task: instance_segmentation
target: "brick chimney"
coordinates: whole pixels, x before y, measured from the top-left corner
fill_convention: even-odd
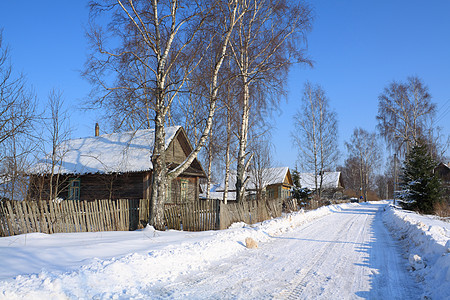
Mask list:
[[[99,136],[99,125],[97,122],[95,125],[95,136]]]

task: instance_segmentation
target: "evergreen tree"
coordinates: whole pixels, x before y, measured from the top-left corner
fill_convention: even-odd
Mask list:
[[[295,168],[292,173],[293,186],[292,191],[292,197],[297,200],[300,205],[300,202],[305,202],[309,200],[309,195],[310,197],[311,191],[307,188],[302,188],[300,182],[300,174]]]
[[[434,174],[433,169],[437,165],[428,151],[427,144],[421,139],[411,150],[409,154],[407,154],[404,166],[402,169],[403,173],[400,177],[401,181],[400,186],[402,190],[400,198],[404,200],[404,206],[409,209],[416,210],[422,213],[432,213],[434,204],[440,200],[440,192],[441,188],[439,178]]]

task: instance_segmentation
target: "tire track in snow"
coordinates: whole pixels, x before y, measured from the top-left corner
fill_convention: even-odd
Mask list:
[[[336,231],[333,237],[333,240],[326,243],[313,257],[310,261],[313,261],[310,265],[306,267],[301,269],[297,276],[292,280],[288,287],[279,294],[275,296],[275,299],[287,299],[291,300],[295,299],[299,299],[304,289],[310,280],[316,277],[316,270],[324,263],[325,259],[329,254],[336,247],[338,238],[340,235],[341,237],[345,230],[349,228],[348,225],[355,222],[353,219],[349,219],[345,224],[341,225],[339,231]]]
[[[319,248],[313,245],[305,248],[310,251],[316,247],[317,253],[308,256],[309,262],[276,298],[283,299],[418,299],[421,290],[405,268],[405,261],[401,257],[400,250],[388,234],[381,220],[381,206],[363,205],[356,210],[348,210],[341,215],[338,213],[328,219],[328,228],[324,226],[319,227],[323,232],[318,235],[316,239],[329,240],[326,244]],[[299,236],[306,237],[311,236],[311,233],[304,233]],[[303,251],[304,255],[308,255],[307,251]]]

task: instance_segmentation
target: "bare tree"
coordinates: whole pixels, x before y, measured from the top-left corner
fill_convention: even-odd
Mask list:
[[[224,154],[223,163],[225,172],[224,177],[224,187],[223,200],[226,205],[228,199],[229,181],[231,165],[236,161],[237,147],[234,137],[237,136],[237,126],[238,120],[237,113],[238,109],[237,98],[236,86],[231,80],[230,84],[225,85],[222,96],[222,101],[224,109],[222,110],[223,114],[223,118],[218,119],[225,123],[223,127],[225,131],[223,149]],[[231,61],[228,65],[231,66]]]
[[[377,192],[377,196],[381,199],[389,199],[389,179],[386,175],[382,174],[379,174],[375,176],[374,182],[376,186]]]
[[[0,168],[0,197],[5,197],[11,200],[25,200],[27,197],[28,186],[29,182],[28,177],[28,171],[31,165],[32,155],[35,149],[36,139],[28,134],[19,134],[15,133],[2,143],[1,149],[3,157]]]
[[[358,157],[350,156],[345,161],[343,166],[339,166],[336,170],[341,172],[343,182],[345,182],[345,185],[346,189],[351,190],[353,191],[355,195],[359,195],[360,191],[360,183],[361,181],[360,176],[359,165],[359,161]]]
[[[62,92],[58,90],[54,89],[49,93],[48,100],[49,117],[46,120],[45,124],[50,143],[49,147],[51,151],[49,155],[49,164],[50,170],[48,170],[49,184],[49,200],[51,201],[59,197],[60,190],[60,186],[66,182],[60,182],[60,173],[58,172],[58,168],[62,163],[64,157],[68,150],[61,147],[62,143],[70,138],[71,131],[69,123],[68,124],[69,116],[68,112],[64,107],[64,101]]]
[[[355,159],[358,163],[359,178],[360,180],[359,188],[361,195],[367,201],[367,193],[373,181],[374,170],[378,168],[381,160],[381,152],[377,141],[377,137],[375,133],[370,133],[365,130],[360,128],[356,128],[351,138],[350,142],[346,142],[346,146],[350,157]]]
[[[321,197],[324,172],[334,168],[338,156],[337,131],[337,124],[336,113],[330,109],[328,100],[323,89],[319,85],[314,86],[310,83],[306,83],[302,100],[302,104],[294,117],[294,130],[292,134],[294,145],[298,147],[299,151],[299,160],[300,164],[304,170],[314,173],[315,183],[315,192],[317,197]]]
[[[431,124],[430,119],[434,116],[436,109],[436,105],[431,102],[431,96],[426,85],[417,77],[408,77],[406,82],[393,82],[387,86],[379,97],[378,113],[377,117],[378,123],[377,127],[389,146],[399,155],[403,155],[409,151],[410,147],[414,145],[419,138],[425,137],[430,128],[426,124]]]
[[[265,187],[268,182],[272,182],[276,175],[272,171],[273,165],[272,156],[273,154],[271,142],[267,139],[267,135],[263,137],[260,137],[252,141],[250,147],[253,154],[253,157],[249,172],[250,176],[252,182],[250,182],[254,187],[256,191],[256,199],[260,200],[263,199],[263,191]]]
[[[10,60],[8,47],[4,46],[2,35],[2,30],[0,30],[0,160],[1,176],[0,180],[4,189],[3,194],[10,199],[24,199],[26,193],[27,177],[25,172],[29,166],[29,156],[33,149],[34,145],[32,141],[33,136],[32,134],[34,122],[36,115],[35,111],[36,105],[36,101],[34,93],[27,85],[25,76],[22,74],[15,74],[12,67]]]
[[[303,52],[306,32],[310,29],[312,16],[310,8],[304,3],[285,0],[248,0],[242,1],[242,5],[245,9],[245,13],[237,25],[231,43],[232,56],[239,78],[241,115],[239,133],[239,146],[237,164],[236,195],[239,202],[245,200],[246,173],[251,160],[251,154],[247,150],[247,143],[249,128],[249,118],[252,107],[262,109],[271,103],[277,103],[284,91],[284,84],[289,67],[293,62],[311,64]]]
[[[443,132],[441,127],[435,126],[435,118],[433,117],[428,125],[428,129],[425,135],[424,139],[427,143],[430,151],[430,155],[432,156],[435,161],[447,161],[445,154],[450,148],[450,135],[446,136]]]
[[[35,109],[35,94],[27,88],[25,76],[22,74],[15,76],[10,61],[8,47],[4,46],[2,36],[2,30],[0,30],[0,146],[8,139],[17,134],[26,134],[30,131],[34,115],[33,113]],[[0,161],[4,158],[0,155]]]
[[[151,214],[149,223],[159,229],[164,229],[164,205],[166,197],[167,181],[180,175],[198,155],[208,137],[216,107],[218,84],[217,80],[220,69],[224,60],[230,36],[238,16],[237,0],[224,3],[220,1],[144,1],[110,1],[103,5],[97,2],[91,2],[91,11],[94,15],[98,13],[112,13],[109,29],[115,37],[121,39],[121,48],[106,44],[102,29],[93,25],[90,36],[94,46],[97,50],[89,59],[85,74],[102,92],[101,96],[96,98],[95,104],[112,103],[126,104],[130,116],[144,115],[144,128],[155,127],[155,140],[152,158],[152,195]],[[215,62],[209,80],[209,107],[204,129],[194,150],[182,164],[170,171],[166,168],[165,149],[165,125],[174,100],[183,89],[190,76],[209,52],[214,38],[220,41],[219,51],[214,53]],[[199,42],[196,36],[203,33],[208,29],[206,25],[213,16],[217,13],[222,26],[208,39]],[[107,74],[113,74],[116,81],[108,82]]]

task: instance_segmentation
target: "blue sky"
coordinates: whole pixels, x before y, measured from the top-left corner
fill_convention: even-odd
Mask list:
[[[293,67],[288,79],[288,99],[281,102],[271,121],[274,127],[275,161],[280,165],[294,167],[297,153],[291,143],[292,118],[299,106],[304,82],[308,81],[323,86],[332,106],[338,114],[340,147],[343,153],[341,161],[345,158],[344,141],[349,140],[355,126],[371,131],[375,130],[378,98],[383,89],[393,80],[404,81],[410,75],[419,76],[428,86],[438,109],[438,125],[443,127],[445,133],[450,135],[450,1],[422,1],[416,0],[386,1],[333,1],[317,0],[311,2],[316,14],[312,31],[308,36],[308,54],[315,63],[313,68],[298,66]],[[25,74],[42,102],[46,101],[49,91],[53,88],[61,89],[72,113],[71,123],[74,128],[73,137],[82,137],[92,135],[94,131],[94,124],[102,121],[98,113],[79,111],[91,88],[81,77],[79,72],[83,67],[88,50],[87,41],[84,34],[88,19],[87,1],[14,0],[0,2],[0,25],[3,29],[4,42],[11,47],[11,57],[15,70]]]

